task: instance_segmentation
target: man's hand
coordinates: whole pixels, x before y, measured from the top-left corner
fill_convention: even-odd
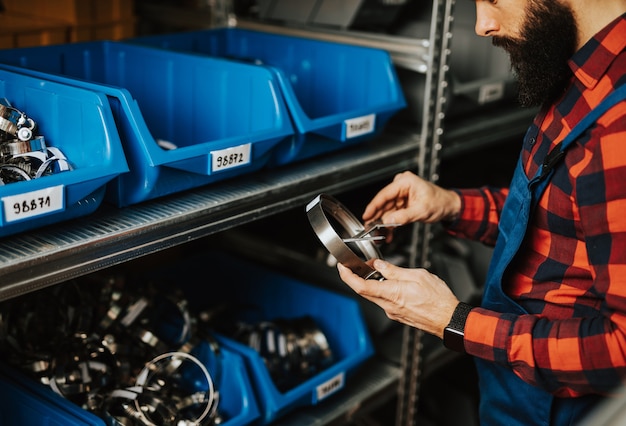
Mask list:
[[[340,278],[357,293],[381,307],[390,319],[412,326],[439,337],[443,339],[443,331],[448,324],[456,307],[459,302],[444,281],[426,270],[418,268],[412,269],[398,267],[377,258],[373,263],[374,268],[385,277],[386,281],[365,280],[354,273],[345,266],[338,264]]]
[[[393,181],[377,193],[366,207],[362,216],[363,222],[369,223],[379,220],[386,224],[397,224],[402,225],[419,221],[428,223],[432,223],[444,220],[454,220],[461,211],[461,198],[456,192],[442,188],[417,176],[410,172],[404,172],[396,175]]]

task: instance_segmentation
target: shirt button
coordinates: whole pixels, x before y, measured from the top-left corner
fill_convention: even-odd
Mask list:
[[[529,145],[532,146],[536,143],[536,138],[532,137],[529,140]]]

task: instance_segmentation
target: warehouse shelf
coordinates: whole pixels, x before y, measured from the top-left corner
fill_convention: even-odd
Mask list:
[[[227,24],[245,28],[277,31],[296,36],[305,36],[381,48],[388,51],[395,65],[424,75],[425,111],[423,123],[415,122],[405,127],[395,123],[373,141],[320,157],[245,176],[122,208],[104,204],[91,216],[0,239],[0,300],[5,300],[181,245],[291,210],[302,208],[319,192],[342,193],[393,178],[394,174],[408,169],[418,171],[426,178],[435,180],[439,159],[462,157],[465,153],[481,149],[523,132],[530,122],[532,113],[514,108],[443,122],[442,105],[446,98],[446,86],[453,0],[433,0],[433,29],[429,39],[371,35],[350,31],[319,31],[305,28],[267,27],[259,23],[243,21],[230,22],[230,15],[216,16],[205,11],[182,14],[182,7],[166,12],[138,4],[138,9],[158,21],[164,17],[170,27],[178,29],[208,28],[227,19]],[[404,326],[393,344],[381,343],[375,357],[367,362],[341,392],[315,406],[293,412],[278,420],[277,425],[344,425],[394,398],[399,400],[396,424],[414,424],[422,376],[422,363],[429,363],[432,359],[421,359],[421,333]],[[415,227],[412,259],[418,261],[429,255],[429,229]],[[385,352],[392,352],[398,359],[390,359]],[[432,371],[433,365],[425,365],[425,372]]]
[[[311,426],[332,425],[344,425],[364,414],[373,411],[396,394],[401,371],[399,367],[388,362],[376,359],[365,363],[359,371],[341,392],[319,405],[298,410],[282,418],[273,424],[280,426],[294,426],[307,425]]]
[[[290,36],[357,45],[380,49],[387,51],[395,65],[424,74],[428,71],[429,51],[430,43],[429,39],[424,39],[351,30],[338,30],[325,27],[318,27],[302,25],[279,26],[252,20],[240,19],[235,23],[237,27],[241,28],[268,32]]]
[[[303,206],[319,193],[348,190],[417,166],[419,135],[391,132],[386,132],[378,138],[364,145],[304,162],[265,171],[187,192],[119,209],[105,204],[92,215],[72,221],[1,239],[0,244],[0,300],[4,300],[145,255],[152,253],[298,206]]]
[[[470,152],[474,152],[502,142],[507,142],[513,137],[523,136],[537,112],[537,108],[522,108],[516,105],[510,105],[496,111],[482,114],[478,117],[472,116],[447,122],[442,145],[441,159],[448,159],[460,157]]]

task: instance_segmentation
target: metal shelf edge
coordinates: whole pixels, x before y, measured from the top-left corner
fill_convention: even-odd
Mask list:
[[[395,396],[401,373],[401,368],[386,361],[375,359],[367,362],[352,376],[348,378],[347,386],[332,397],[316,406],[302,408],[276,421],[275,424],[280,426],[299,425],[305,424],[311,426],[320,425],[344,425],[361,415],[374,411],[378,407]]]
[[[315,159],[234,179],[161,199],[119,209],[106,205],[87,217],[0,239],[0,300],[7,299],[148,254],[202,237],[306,203],[319,192],[332,192],[353,188],[407,169],[414,169],[417,164],[419,137],[415,135],[384,134],[376,141]]]
[[[278,25],[251,20],[239,19],[235,25],[240,28],[275,33],[277,34],[310,38],[318,40],[343,43],[385,50],[390,54],[393,64],[422,73],[426,73],[428,68],[430,40],[426,39],[419,39],[395,35],[389,35],[350,30],[339,30],[309,25]]]

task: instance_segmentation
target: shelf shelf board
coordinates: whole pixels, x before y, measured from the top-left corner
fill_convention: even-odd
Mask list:
[[[274,33],[291,36],[309,38],[325,41],[336,42],[386,50],[395,65],[420,73],[425,74],[428,68],[430,42],[428,39],[361,31],[341,29],[333,29],[328,27],[290,23],[286,23],[282,25],[253,20],[239,19],[235,25],[240,28]]]
[[[167,197],[123,208],[103,205],[92,215],[0,239],[0,301],[58,283],[227,229],[291,208],[304,205],[321,192],[332,193],[358,187],[408,169],[416,169],[418,163],[419,135],[388,132],[369,142],[306,161],[241,177]]]
[[[396,395],[401,373],[401,369],[387,361],[376,359],[372,359],[364,364],[346,383],[346,387],[338,393],[314,406],[299,409],[274,422],[278,426],[302,425],[317,426],[345,425],[359,416],[373,411]]]
[[[531,108],[522,108],[514,105],[510,105],[494,111],[482,113],[478,117],[474,115],[452,120],[446,123],[446,127],[443,138],[443,146],[441,154],[442,159],[459,157],[471,152],[486,148],[495,144],[509,142],[512,137],[520,137],[520,148],[521,146],[521,138],[525,133],[527,128],[531,125],[533,118],[537,114],[537,109]]]

